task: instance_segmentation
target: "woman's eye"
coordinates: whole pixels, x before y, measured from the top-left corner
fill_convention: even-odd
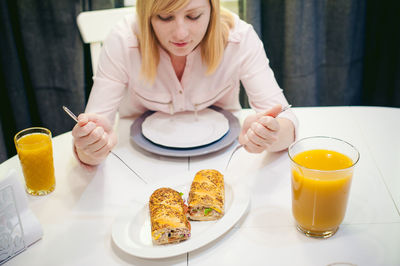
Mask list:
[[[192,15],[188,15],[187,18],[189,18],[191,20],[196,20],[200,18],[202,14],[200,14],[196,16]]]
[[[173,16],[165,16],[157,15],[158,18],[163,21],[171,21],[173,18]]]

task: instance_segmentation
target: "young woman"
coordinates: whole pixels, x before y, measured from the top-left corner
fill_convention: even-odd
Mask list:
[[[283,113],[277,118],[273,118],[287,102],[273,75],[261,41],[252,27],[227,10],[220,8],[219,0],[136,0],[136,14],[127,17],[113,29],[103,46],[96,75],[85,113],[79,116],[79,121],[72,131],[77,156],[83,164],[96,165],[102,162],[118,141],[112,127],[117,110],[121,117],[138,115],[148,110],[160,111],[170,113],[199,110],[215,105],[228,110],[237,110],[241,108],[239,101],[240,82],[242,82],[248,96],[250,105],[257,113],[246,118],[238,141],[250,152],[277,151],[285,149],[295,140],[296,118],[290,110]]]

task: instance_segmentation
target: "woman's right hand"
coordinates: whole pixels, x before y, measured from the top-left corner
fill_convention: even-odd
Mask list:
[[[74,139],[74,144],[78,158],[84,163],[90,165],[97,165],[103,162],[112,149],[117,143],[117,137],[108,119],[103,116],[93,113],[83,113],[78,116],[78,122],[72,130],[72,135]]]

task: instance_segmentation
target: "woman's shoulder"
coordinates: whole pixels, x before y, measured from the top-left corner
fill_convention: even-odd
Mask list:
[[[255,31],[252,25],[248,23],[241,19],[240,18],[237,14],[232,13],[234,20],[234,24],[229,33],[228,42],[237,43],[244,42],[242,41],[246,40],[246,36],[250,33],[255,33]]]

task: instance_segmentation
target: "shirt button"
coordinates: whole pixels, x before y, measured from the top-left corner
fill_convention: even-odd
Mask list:
[[[181,90],[179,90],[179,93],[182,94],[184,92]]]

